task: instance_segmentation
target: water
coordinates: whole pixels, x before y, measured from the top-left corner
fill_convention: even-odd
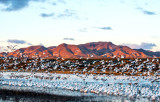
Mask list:
[[[25,91],[25,92],[23,91],[19,92],[21,91],[16,92],[18,91],[9,91],[7,90],[3,91],[5,90],[1,91],[3,90],[0,91],[4,94],[0,93],[0,101],[5,102],[151,102],[151,100],[144,98],[136,99],[132,99],[127,97],[121,96],[116,96],[108,95],[110,96],[106,95],[107,96],[101,95],[89,96],[85,95],[79,96],[67,96],[57,95],[53,95],[38,93],[29,92]],[[152,101],[155,102],[159,102],[160,100],[155,100],[157,101]]]
[[[44,102],[48,101],[49,102],[66,101],[70,102],[71,101],[81,101],[86,102],[90,101],[107,102],[148,102],[152,101],[159,102],[160,100],[160,83],[158,82],[158,78],[160,77],[149,76],[151,77],[133,76],[121,76],[93,75],[86,75],[78,74],[80,75],[72,74],[62,74],[40,73],[30,73],[18,72],[20,73],[12,72],[3,72],[5,73],[1,73],[0,90],[2,90],[0,94],[0,100],[8,102],[8,101],[12,101],[22,102],[27,101],[32,102],[39,102],[44,101]]]

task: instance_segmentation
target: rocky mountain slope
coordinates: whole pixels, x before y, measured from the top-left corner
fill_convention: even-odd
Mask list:
[[[66,44],[65,43],[61,44],[56,47],[57,46],[52,46],[47,48],[43,46],[31,46],[26,48],[22,48],[17,50],[13,52],[7,53],[0,53],[0,56],[6,55],[9,56],[14,56],[18,57],[22,56],[33,57],[37,56],[45,58],[55,58],[59,57],[64,58],[73,58],[71,59],[78,58],[112,58],[116,57],[127,58],[142,58],[151,57],[155,56],[160,57],[160,53],[156,52],[151,52],[141,49],[132,49],[126,46],[116,45],[111,42],[92,42],[90,43],[82,44],[78,45],[74,45]]]

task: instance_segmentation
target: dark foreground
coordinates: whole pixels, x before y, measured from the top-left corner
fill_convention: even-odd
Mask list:
[[[39,93],[27,91],[19,91],[7,90],[3,89],[1,90],[0,91],[0,101],[4,101],[9,102],[7,101],[16,102],[59,102],[74,101],[81,101],[83,97],[78,97],[66,96],[52,95],[44,93]]]
[[[25,91],[17,91],[1,89],[0,92],[0,102],[158,102],[160,101],[159,99],[152,101],[148,99],[143,98],[139,99],[133,99],[125,97],[117,96],[69,96],[57,95],[53,95],[44,93],[40,93]]]

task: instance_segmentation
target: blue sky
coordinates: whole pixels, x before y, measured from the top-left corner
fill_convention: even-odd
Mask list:
[[[159,8],[160,2],[159,0],[0,0],[0,47],[2,48],[8,45],[15,44],[19,47],[25,47],[33,45],[43,45],[47,47],[50,46],[56,46],[62,43],[75,44],[85,43],[89,42],[106,41],[110,41],[118,45],[126,45],[132,48],[143,48],[149,50],[156,51],[160,51],[160,6]]]

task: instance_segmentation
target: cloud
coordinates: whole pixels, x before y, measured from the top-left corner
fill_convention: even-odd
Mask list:
[[[47,13],[43,13],[39,16],[46,18],[46,17],[50,17],[54,16],[54,13],[46,14]]]
[[[47,2],[49,0],[0,0],[0,4],[4,5],[0,8],[0,10],[5,11],[17,11],[25,8],[29,6],[30,2],[45,2],[46,1]],[[57,3],[61,3],[65,4],[67,3],[63,0],[54,0],[52,4],[52,5],[56,6],[54,5],[57,5]]]
[[[148,15],[156,15],[156,12],[146,10],[140,7],[136,8],[145,14]]]
[[[107,27],[92,27],[95,28],[102,30],[111,30],[113,29],[109,26]]]
[[[62,19],[70,17],[73,17],[78,18],[77,14],[75,10],[67,9],[63,10],[65,11],[59,12],[57,14],[53,13],[48,13],[50,14],[45,13],[41,13],[40,16],[45,18],[49,17],[53,17],[55,19]]]
[[[31,45],[32,45],[34,44],[28,43],[26,44]]]
[[[112,30],[112,28],[110,27],[100,27],[97,29],[108,30]]]
[[[63,12],[63,13],[57,15],[57,18],[62,18],[74,16],[77,16],[76,12],[73,10],[65,9]]]
[[[7,41],[8,43],[19,44],[23,44],[32,45],[32,44],[23,40],[12,39],[8,39]]]
[[[27,42],[23,40],[10,39],[8,39],[7,42],[17,44],[25,44]]]
[[[62,40],[74,40],[74,38],[65,38]]]
[[[149,50],[158,45],[155,45],[157,44],[151,43],[142,42],[140,45],[136,44],[122,44],[128,46],[133,49],[140,49],[140,48],[144,49]]]
[[[155,12],[147,11],[143,11],[144,14],[151,15],[156,15],[156,13]]]
[[[59,3],[65,4],[67,3],[63,0],[56,0],[58,1],[53,1],[52,4],[53,5],[55,6],[56,5]]]
[[[15,11],[20,10],[28,6],[30,1],[45,1],[43,0],[0,0],[0,4],[2,4],[6,7],[1,10],[5,11]]]
[[[55,2],[53,2],[52,5],[54,5],[54,6],[58,4]]]
[[[58,0],[58,2],[65,4],[67,3],[63,0]]]

